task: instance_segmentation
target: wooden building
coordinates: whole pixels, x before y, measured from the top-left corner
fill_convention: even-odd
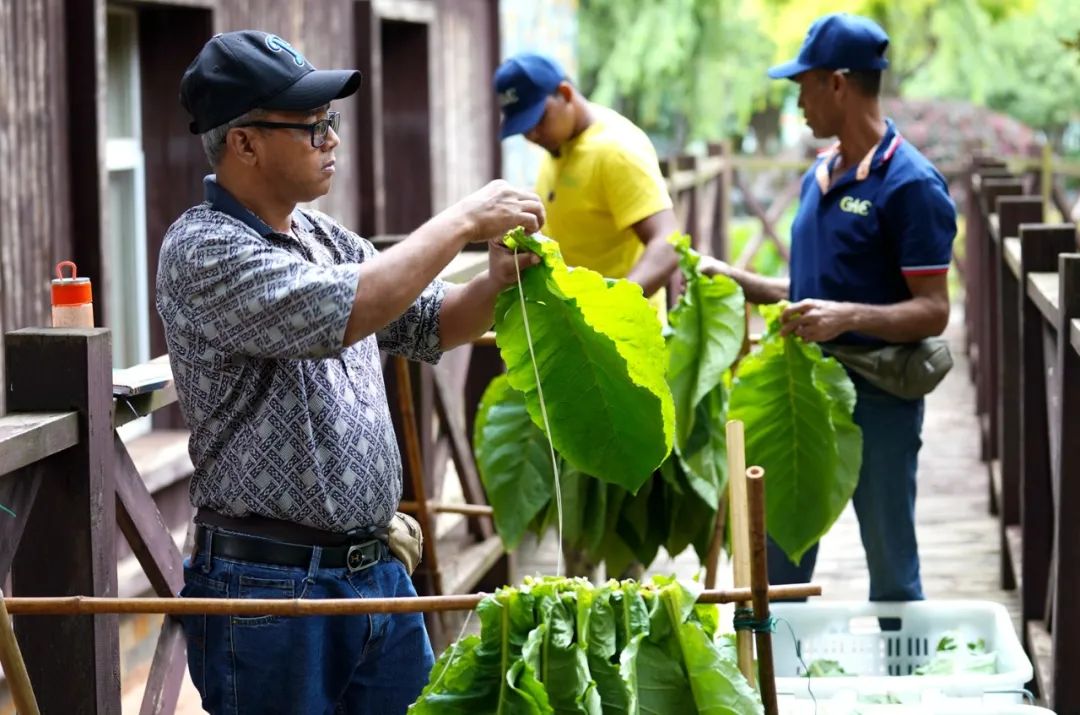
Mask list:
[[[319,68],[360,68],[365,76],[360,92],[336,105],[344,117],[335,186],[318,206],[367,237],[405,234],[439,209],[498,174],[497,110],[485,94],[498,59],[498,0],[3,0],[0,4],[0,200],[0,332],[49,324],[48,282],[59,260],[73,259],[94,284],[96,323],[113,329],[114,365],[124,368],[165,352],[163,333],[153,305],[153,287],[159,248],[166,229],[183,210],[200,200],[207,163],[177,99],[180,75],[207,39],[217,32],[251,28],[277,33],[291,42]]]

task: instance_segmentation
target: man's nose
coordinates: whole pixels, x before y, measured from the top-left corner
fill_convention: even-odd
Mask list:
[[[326,137],[320,148],[324,151],[328,151],[338,146],[340,142],[340,138],[336,131],[332,127],[328,127]]]

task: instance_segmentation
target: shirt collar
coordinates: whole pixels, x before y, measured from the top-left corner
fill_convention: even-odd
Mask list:
[[[890,160],[903,140],[902,136],[896,129],[892,119],[885,119],[886,129],[881,139],[866,155],[857,166],[854,176],[855,181],[865,180],[871,172]],[[832,168],[840,152],[840,143],[838,142],[819,153],[819,160],[814,170],[816,181],[822,193],[826,193],[830,188],[830,176]]]
[[[218,183],[215,174],[204,177],[204,195],[211,208],[226,214],[244,223],[264,238],[276,232],[257,215],[238,201],[232,194]],[[313,227],[307,218],[300,210],[294,210],[291,220],[306,231],[311,231]]]

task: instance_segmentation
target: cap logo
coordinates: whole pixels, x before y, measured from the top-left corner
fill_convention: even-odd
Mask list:
[[[498,99],[500,108],[505,108],[518,102],[519,98],[515,87],[511,87],[498,95]]]
[[[268,34],[265,41],[268,48],[274,52],[285,52],[291,55],[295,64],[300,67],[304,66],[306,60],[302,54],[294,48],[286,41],[277,36],[272,34]]]

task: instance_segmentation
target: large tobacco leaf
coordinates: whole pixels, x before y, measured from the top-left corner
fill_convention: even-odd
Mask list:
[[[779,335],[780,307],[762,310],[770,324],[759,351],[742,359],[731,392],[730,416],[745,423],[747,462],[766,468],[766,511],[768,532],[794,563],[798,563],[806,551],[830,528],[850,499],[857,484],[862,450],[861,430],[852,422],[855,391],[841,365],[823,355],[819,347],[792,336]]]
[[[745,303],[742,290],[734,280],[722,275],[707,277],[698,270],[700,255],[690,247],[690,236],[682,235],[669,239],[679,254],[679,264],[685,280],[685,290],[668,316],[672,333],[668,340],[669,362],[668,379],[674,399],[676,412],[676,448],[684,449],[696,424],[699,404],[722,384],[723,376],[738,356],[745,337]]]
[[[516,548],[532,520],[545,509],[554,492],[554,479],[549,446],[545,435],[530,419],[523,394],[513,389],[505,376],[497,376],[483,394],[474,427],[474,450],[480,475],[489,501],[493,507],[495,525],[507,548]]]
[[[657,316],[637,286],[625,281],[609,281],[593,271],[566,266],[554,242],[516,230],[507,236],[507,244],[537,253],[543,262],[522,274],[522,285],[536,360],[551,430],[551,438],[559,453],[581,471],[635,492],[671,452],[675,428],[674,405],[665,376],[668,359]],[[500,294],[496,307],[496,341],[508,369],[507,378],[511,386],[525,395],[528,412],[535,425],[544,426],[520,303],[520,290],[514,286]]]

